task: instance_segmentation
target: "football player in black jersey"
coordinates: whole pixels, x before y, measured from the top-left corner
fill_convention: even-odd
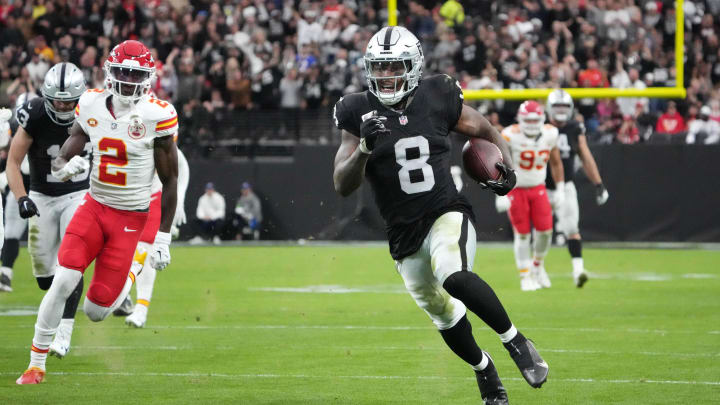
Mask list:
[[[529,384],[537,388],[545,382],[549,369],[530,341],[516,330],[493,289],[472,271],[476,245],[473,211],[468,201],[456,191],[450,171],[450,145],[449,132],[453,130],[470,137],[484,138],[496,144],[502,152],[504,164],[497,164],[503,178],[484,184],[498,194],[505,195],[515,186],[515,176],[508,147],[500,135],[479,112],[463,104],[463,96],[459,83],[445,74],[421,78],[424,60],[420,43],[414,35],[403,27],[384,27],[368,43],[364,59],[369,91],[347,95],[337,102],[334,112],[335,123],[342,132],[342,140],[334,163],[334,185],[338,193],[347,197],[367,178],[374,192],[376,202],[386,223],[391,254],[408,291],[418,304],[431,318],[448,346],[474,369],[481,394],[486,403],[507,403],[507,395],[489,355],[476,345],[466,313],[468,307],[497,333]]]
[[[550,123],[558,128],[559,134],[557,145],[561,155],[565,175],[564,192],[564,202],[559,206],[553,207],[557,220],[557,230],[565,235],[572,262],[574,282],[579,289],[588,281],[588,275],[584,267],[582,256],[581,236],[579,232],[579,208],[576,189],[573,181],[574,175],[575,156],[579,156],[588,179],[595,185],[597,205],[604,205],[609,197],[609,193],[604,186],[595,161],[587,143],[584,124],[573,119],[573,99],[565,90],[557,89],[548,94],[547,107],[549,113]],[[556,187],[551,174],[551,170],[547,171],[546,186],[551,202]]]
[[[30,99],[17,109],[16,116],[19,126],[11,144],[6,168],[9,186],[17,199],[20,217],[29,218],[28,245],[34,275],[41,290],[47,290],[52,284],[60,241],[71,218],[89,188],[89,171],[79,174],[70,181],[62,182],[51,176],[51,161],[58,155],[60,148],[68,137],[74,118],[74,110],[79,99],[86,89],[83,73],[72,63],[58,63],[47,72],[41,89],[42,97]],[[82,278],[66,302],[62,320],[50,348],[50,353],[62,358],[69,351],[74,319],[83,288]],[[30,165],[30,193],[26,192],[19,166],[27,154]]]

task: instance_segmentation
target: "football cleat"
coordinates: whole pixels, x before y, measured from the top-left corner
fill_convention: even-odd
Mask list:
[[[521,290],[524,291],[534,291],[540,289],[541,287],[532,276],[526,276],[525,277],[521,277]]]
[[[11,282],[12,276],[12,269],[3,266],[0,270],[0,292],[12,292]]]
[[[508,398],[507,393],[500,379],[492,359],[487,352],[482,352],[488,358],[489,362],[486,368],[480,371],[476,370],[475,371],[476,378],[481,395],[485,405],[508,405]]]
[[[130,298],[129,293],[128,295],[125,299],[120,306],[119,306],[113,311],[113,315],[116,316],[127,316],[133,313],[133,309],[134,307],[131,299]]]
[[[136,328],[143,328],[146,322],[146,315],[142,315],[141,316],[140,311],[134,311],[132,314],[125,318],[125,322],[128,326]]]
[[[52,343],[49,347],[48,355],[54,356],[60,359],[64,357],[69,353],[72,333],[73,328],[72,325],[69,325],[61,323],[58,328]]]
[[[41,383],[44,379],[45,371],[38,367],[31,367],[24,372],[16,381],[16,384],[20,385],[33,384],[37,384]]]
[[[527,339],[520,332],[509,342],[503,344],[516,364],[528,384],[534,388],[540,388],[547,379],[549,371],[548,365],[541,357],[530,340]]]
[[[578,288],[582,288],[584,285],[589,279],[587,272],[584,270],[578,273],[573,272],[573,277],[575,284]]]
[[[538,266],[534,265],[532,267],[531,274],[534,279],[538,285],[542,288],[551,288],[551,282],[547,273],[543,265]]]

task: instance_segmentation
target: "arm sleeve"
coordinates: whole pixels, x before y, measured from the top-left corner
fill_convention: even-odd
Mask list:
[[[354,135],[359,137],[360,134],[359,129],[359,125],[354,115],[350,106],[351,101],[350,96],[341,98],[335,105],[333,112],[333,117],[335,124],[338,129],[345,130]]]
[[[178,169],[177,192],[177,197],[178,201],[177,206],[180,207],[184,207],[184,202],[189,182],[189,166],[186,158],[179,148],[177,151],[178,157]]]

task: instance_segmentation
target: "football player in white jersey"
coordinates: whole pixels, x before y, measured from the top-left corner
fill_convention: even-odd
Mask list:
[[[155,71],[155,63],[149,50],[140,41],[128,40],[114,47],[105,63],[107,89],[90,89],[82,95],[75,111],[76,118],[68,138],[52,165],[52,176],[65,181],[87,169],[88,163],[79,156],[88,140],[93,145],[93,167],[91,173],[90,190],[76,212],[67,228],[59,250],[58,263],[53,282],[40,306],[31,349],[29,367],[16,382],[20,384],[38,384],[44,380],[46,359],[51,340],[60,322],[62,305],[77,284],[86,268],[95,259],[95,270],[84,301],[84,312],[93,321],[102,321],[122,302],[129,291],[135,276],[130,271],[134,252],[148,218],[153,179],[156,171],[162,183],[161,222],[149,259],[153,268],[164,269],[170,262],[169,245],[171,240],[170,231],[176,207],[177,175],[177,150],[173,138],[177,131],[177,115],[172,104],[147,96]]]
[[[145,326],[157,271],[146,258],[151,249],[160,225],[161,209],[162,184],[156,174],[153,184],[152,196],[148,221],[144,229],[133,259],[131,273],[136,274],[136,303],[133,309],[130,293],[121,306],[113,312],[116,316],[128,315],[125,319],[125,323],[130,327],[141,328]],[[178,201],[172,228],[174,232],[180,226],[186,222],[186,215],[184,209],[184,201],[189,181],[189,166],[183,153],[178,148]]]
[[[553,225],[552,210],[545,184],[546,170],[549,161],[553,171],[553,177],[557,184],[563,185],[564,176],[562,163],[557,145],[558,133],[557,128],[545,123],[545,115],[542,106],[535,101],[527,101],[520,105],[517,116],[518,123],[503,129],[502,135],[508,143],[512,152],[513,160],[516,164],[517,186],[505,197],[498,196],[496,202],[498,211],[507,210],[514,232],[514,245],[515,257],[523,291],[531,291],[542,287],[547,288],[552,285],[544,267],[544,259],[550,247]],[[556,191],[554,204],[562,205],[563,194]],[[534,242],[531,256],[530,241],[532,228],[534,228]]]

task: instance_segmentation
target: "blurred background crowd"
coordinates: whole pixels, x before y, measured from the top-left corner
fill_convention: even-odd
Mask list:
[[[102,64],[112,46],[126,39],[138,39],[151,48],[159,71],[154,90],[158,97],[172,101],[180,114],[180,144],[189,156],[221,156],[223,144],[237,150],[264,140],[318,143],[338,142],[330,120],[332,106],[341,95],[366,89],[361,55],[368,40],[387,20],[386,0],[191,0],[55,0],[0,0],[0,106],[13,106],[21,93],[36,91],[50,65],[67,60],[82,68],[90,87],[104,87]],[[492,0],[399,1],[399,23],[414,32],[422,42],[426,60],[425,74],[446,73],[458,78],[463,88],[634,87],[674,86],[677,78],[674,60],[675,8],[673,1],[631,0]],[[688,98],[676,101],[640,98],[575,100],[579,119],[584,120],[591,142],[716,142],[720,136],[720,0],[685,0],[685,76]],[[512,123],[520,102],[483,101],[473,103],[498,127]]]

